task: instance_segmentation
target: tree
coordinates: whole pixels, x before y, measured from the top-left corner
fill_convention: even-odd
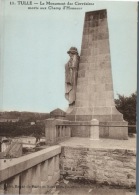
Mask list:
[[[118,94],[118,99],[115,99],[115,102],[117,110],[123,114],[123,117],[125,121],[128,121],[128,124],[131,125],[136,125],[136,104],[137,96],[137,92],[134,93],[133,93],[128,97],[127,97],[123,95]],[[135,133],[135,128],[129,128],[129,132]]]

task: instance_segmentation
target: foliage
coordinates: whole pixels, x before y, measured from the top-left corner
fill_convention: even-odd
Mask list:
[[[37,123],[33,125],[32,125],[29,123],[21,121],[17,122],[14,123],[12,122],[8,122],[2,123],[0,125],[0,135],[3,136],[8,136],[12,137],[17,136],[28,136],[32,135],[36,137],[40,136],[44,136],[44,124],[42,123]]]
[[[137,96],[137,92],[134,93],[133,93],[128,97],[127,97],[123,95],[118,94],[118,99],[115,99],[115,102],[117,110],[123,114],[123,117],[125,121],[128,121],[128,124],[131,125],[136,125],[136,104]],[[135,133],[135,128],[129,128],[129,132]]]

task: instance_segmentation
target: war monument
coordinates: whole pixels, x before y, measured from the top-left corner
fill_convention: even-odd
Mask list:
[[[107,10],[100,10],[96,11],[87,12],[85,16],[82,43],[81,49],[80,60],[79,59],[78,52],[76,47],[71,47],[68,53],[70,55],[70,59],[65,67],[66,77],[65,82],[66,86],[66,90],[65,95],[69,102],[69,107],[67,111],[67,119],[73,122],[71,123],[77,125],[75,126],[71,127],[72,131],[72,136],[79,137],[90,137],[90,126],[87,127],[87,123],[89,125],[92,119],[98,120],[100,125],[99,132],[100,137],[112,138],[117,139],[128,139],[128,130],[126,126],[129,124],[123,120],[123,115],[115,108],[113,87],[112,74],[111,61],[109,39],[109,35],[107,19]],[[71,79],[69,82],[67,86],[67,79]],[[69,67],[68,71],[67,69],[68,65]],[[67,71],[69,72],[67,77]]]

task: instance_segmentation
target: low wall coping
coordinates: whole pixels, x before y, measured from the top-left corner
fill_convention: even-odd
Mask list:
[[[52,157],[61,153],[61,146],[57,146],[59,145],[55,146],[52,146],[48,148],[42,150],[28,155],[17,158],[11,159],[0,160],[0,182],[6,180],[11,177],[16,175],[38,164]],[[3,161],[7,160],[6,161],[6,162]]]

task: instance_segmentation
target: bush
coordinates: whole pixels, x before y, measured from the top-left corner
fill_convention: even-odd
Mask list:
[[[128,121],[128,125],[136,125],[136,107],[137,93],[135,93],[137,92],[133,93],[128,97],[127,97],[123,95],[118,94],[118,99],[115,99],[115,102],[117,110],[123,114],[123,117],[125,121]],[[132,127],[129,127],[129,133],[136,133],[136,128]]]

